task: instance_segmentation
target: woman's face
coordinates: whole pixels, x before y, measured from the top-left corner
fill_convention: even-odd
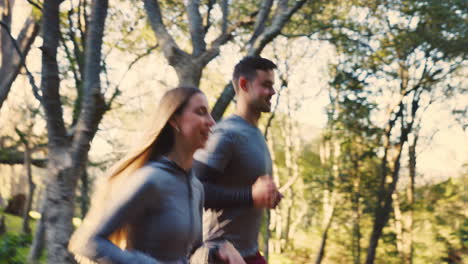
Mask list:
[[[194,150],[204,147],[211,131],[211,128],[215,123],[208,109],[208,103],[205,95],[201,93],[197,93],[191,97],[180,115],[175,115],[175,124],[180,131],[175,134],[180,134],[183,140],[188,146]]]

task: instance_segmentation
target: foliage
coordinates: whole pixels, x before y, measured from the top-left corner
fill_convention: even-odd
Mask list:
[[[0,264],[19,264],[26,263],[26,256],[20,253],[20,249],[29,247],[32,241],[31,235],[25,234],[18,234],[8,233],[0,237]]]

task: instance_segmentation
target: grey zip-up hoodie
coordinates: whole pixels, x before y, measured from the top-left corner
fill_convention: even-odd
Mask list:
[[[164,156],[155,161],[151,161],[130,176],[124,186],[115,191],[117,198],[111,200],[103,211],[98,213],[100,217],[98,223],[88,223],[86,219],[74,235],[80,239],[72,239],[73,243],[69,246],[72,253],[89,259],[99,263],[112,263],[118,264],[131,263],[154,264],[177,264],[188,263],[188,258],[192,251],[202,244],[202,233],[203,187],[197,178],[192,176],[191,172],[186,172],[175,163]],[[125,251],[108,241],[109,235],[122,226],[128,226],[129,239]]]

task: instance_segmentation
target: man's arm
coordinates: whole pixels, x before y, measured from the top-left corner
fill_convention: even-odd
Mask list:
[[[232,158],[235,150],[236,143],[233,136],[227,130],[219,129],[215,129],[208,141],[204,149],[197,151],[194,157],[193,170],[195,174],[202,183],[204,187],[205,197],[205,208],[224,208],[241,207],[274,208],[278,201],[279,194],[275,185],[271,177],[267,175],[260,175],[253,185],[239,188],[228,188],[217,184],[223,176],[223,172]]]
[[[203,163],[195,160],[193,164],[193,169],[195,173],[204,186],[205,197],[205,201],[204,208],[224,208],[248,206],[253,206],[252,189],[251,187],[235,188],[227,188],[219,185],[214,182],[214,179],[220,178],[222,173],[215,169],[210,167]]]
[[[252,186],[237,188],[226,188],[215,183],[214,179],[221,177],[221,172],[201,162],[195,160],[193,166],[195,173],[203,185],[205,194],[205,202],[204,207],[216,209],[221,208],[225,208],[240,207],[244,206],[262,208],[274,208],[278,204],[282,197],[273,181],[271,177],[267,175],[260,176]]]

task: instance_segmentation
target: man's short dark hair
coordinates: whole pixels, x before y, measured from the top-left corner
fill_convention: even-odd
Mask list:
[[[254,80],[257,74],[256,70],[264,70],[264,71],[276,69],[278,67],[273,62],[267,59],[257,56],[246,56],[235,66],[233,74],[233,81],[235,90],[237,91],[237,83],[241,75],[245,78],[250,81]]]

